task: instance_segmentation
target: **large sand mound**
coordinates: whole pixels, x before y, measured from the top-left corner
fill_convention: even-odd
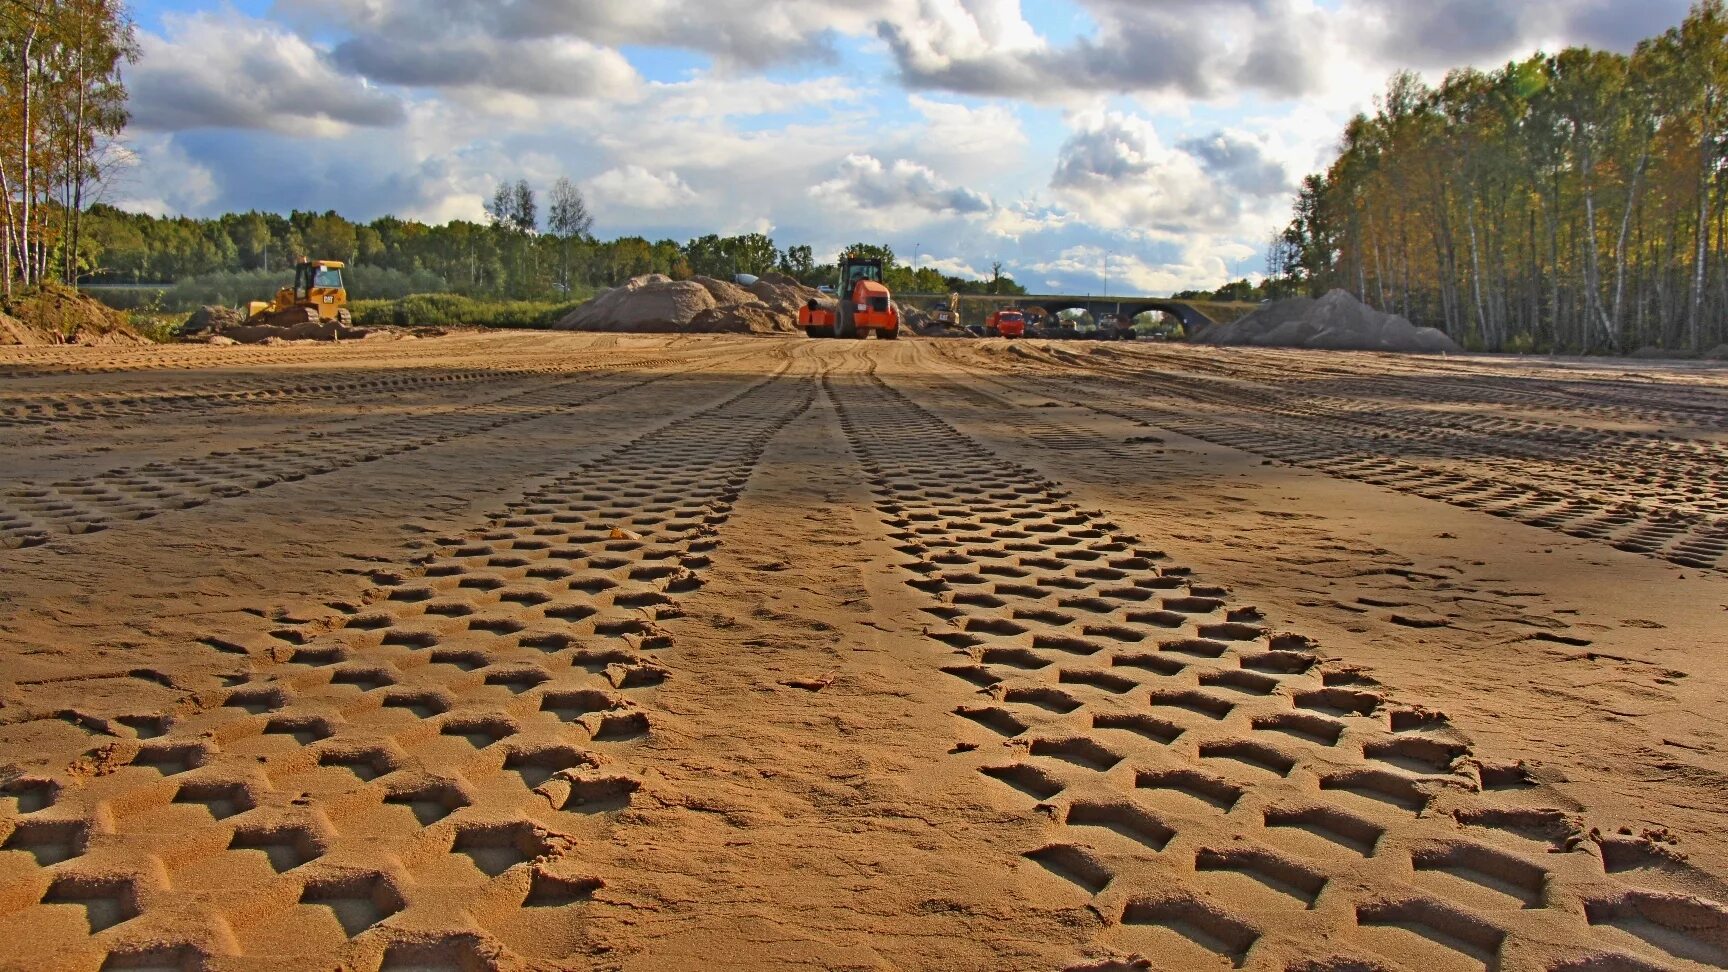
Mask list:
[[[1439,329],[1415,326],[1401,316],[1381,313],[1342,290],[1334,290],[1318,300],[1304,297],[1271,303],[1236,322],[1209,327],[1195,338],[1196,344],[1423,353],[1458,352],[1462,349]]]
[[[131,328],[125,313],[114,310],[87,295],[48,284],[35,294],[6,302],[0,309],[0,345],[66,345],[103,346],[148,344],[148,340]]]
[[[778,333],[796,331],[798,311],[808,300],[822,296],[814,289],[805,287],[793,278],[777,274],[769,274],[747,287],[703,276],[680,282],[658,274],[634,278],[622,285],[599,295],[554,325],[559,330],[630,332]]]

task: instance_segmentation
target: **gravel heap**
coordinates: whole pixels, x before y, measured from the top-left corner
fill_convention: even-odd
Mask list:
[[[609,332],[772,333],[796,332],[799,307],[823,295],[788,276],[768,273],[747,287],[703,276],[679,282],[658,274],[635,278],[592,299],[557,323],[554,329]]]
[[[1437,328],[1416,327],[1403,317],[1377,311],[1343,290],[1334,290],[1321,299],[1302,297],[1270,303],[1235,323],[1211,326],[1195,337],[1195,343],[1217,345],[1420,353],[1462,352],[1461,348]]]

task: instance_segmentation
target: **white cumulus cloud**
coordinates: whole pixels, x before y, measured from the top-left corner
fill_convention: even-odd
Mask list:
[[[341,135],[356,127],[387,127],[401,124],[406,118],[402,97],[377,89],[361,77],[343,72],[324,51],[279,25],[229,11],[165,16],[166,35],[141,32],[139,62],[126,72],[135,127],[153,131],[176,131],[201,128],[229,128],[269,130],[286,134],[325,137]]]
[[[587,181],[588,188],[602,206],[652,210],[660,210],[691,203],[697,199],[697,195],[675,171],[652,171],[640,165],[629,165],[609,170]]]

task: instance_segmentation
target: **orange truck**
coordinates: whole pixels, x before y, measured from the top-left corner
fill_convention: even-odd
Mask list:
[[[1025,314],[1018,309],[1003,309],[991,315],[987,322],[987,333],[1006,338],[1013,339],[1025,337],[1027,324]]]
[[[810,338],[833,338],[862,339],[873,331],[880,340],[896,340],[899,336],[900,321],[889,290],[883,280],[883,260],[846,255],[840,263],[836,305],[830,306],[818,299],[811,299],[799,314],[799,324]]]

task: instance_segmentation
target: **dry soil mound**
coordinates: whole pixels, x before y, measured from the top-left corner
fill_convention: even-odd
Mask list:
[[[783,274],[771,273],[762,277],[748,288],[749,292],[769,307],[773,312],[790,318],[789,327],[795,327],[799,310],[811,300],[828,300],[826,296],[814,288],[805,286],[794,278]]]
[[[1344,290],[1335,290],[1320,299],[1298,298],[1271,303],[1234,323],[1213,326],[1200,333],[1194,341],[1200,344],[1420,353],[1460,352],[1461,348],[1442,332],[1433,328],[1418,328],[1401,316],[1382,313],[1368,306]]]
[[[125,314],[110,308],[89,296],[53,285],[46,285],[36,294],[6,302],[0,309],[0,345],[59,345],[70,344],[91,346],[136,345],[150,343],[131,327]]]
[[[193,313],[182,327],[181,333],[188,336],[207,333],[216,333],[239,324],[245,319],[245,315],[239,310],[223,306],[207,305],[200,308]]]
[[[709,290],[695,281],[676,282],[662,275],[655,274],[634,278],[619,287],[602,293],[567,316],[555,326],[561,330],[646,332],[686,330],[696,316],[719,305]]]
[[[0,346],[13,345],[35,346],[52,343],[23,322],[4,314],[0,314]]]
[[[755,333],[762,334],[788,330],[783,324],[784,318],[774,313],[766,304],[753,299],[749,302],[721,305],[698,314],[691,322],[687,330],[700,333]]]
[[[692,282],[699,284],[709,291],[717,305],[738,304],[758,300],[749,290],[735,283],[704,276],[692,277]]]
[[[676,282],[662,275],[641,276],[598,296],[561,320],[555,327],[560,330],[624,332],[769,333],[796,331],[798,310],[810,299],[822,295],[789,277],[771,273],[747,288],[724,281],[702,277]]]

